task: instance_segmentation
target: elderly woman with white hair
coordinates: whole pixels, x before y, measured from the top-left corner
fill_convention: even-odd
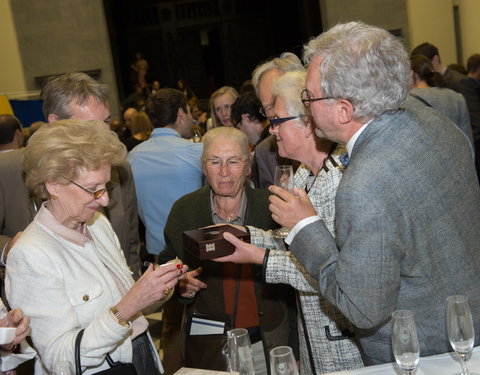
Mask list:
[[[292,286],[298,291],[298,322],[300,346],[300,374],[318,374],[364,367],[361,354],[353,336],[353,328],[346,318],[335,307],[319,294],[318,283],[305,270],[292,253],[279,250],[268,250],[278,248],[278,243],[273,236],[272,231],[266,231],[247,225],[251,236],[251,243],[258,246],[253,253],[243,253],[239,248],[233,255],[218,259],[222,261],[245,262],[263,265],[264,281],[268,283],[284,283]],[[274,117],[270,118],[270,132],[276,136],[280,156],[296,160],[302,163],[295,173],[294,180],[294,187],[305,189],[319,216],[325,223],[331,233],[335,236],[335,194],[345,166],[341,160],[346,151],[344,147],[316,135],[315,128],[308,106],[308,101],[302,102],[302,92],[305,86],[306,72],[302,70],[287,72],[273,83],[272,91],[276,98],[273,109]]]
[[[110,175],[111,166],[123,161],[127,152],[115,133],[109,130],[102,121],[61,120],[55,123],[46,124],[31,137],[25,152],[24,163],[27,187],[39,198],[46,200],[33,220],[16,242],[9,254],[6,275],[6,294],[12,308],[21,308],[31,319],[32,339],[39,356],[35,371],[37,375],[51,373],[57,364],[64,361],[75,367],[75,342],[80,332],[84,333],[80,343],[80,360],[84,374],[93,374],[110,367],[106,359],[108,354],[114,362],[133,363],[138,375],[149,375],[164,372],[148,331],[148,323],[141,311],[151,305],[163,303],[170,295],[179,278],[184,277],[187,268],[179,262],[159,267],[150,266],[138,281],[134,282],[117,238],[108,220],[98,211],[109,203]]]
[[[268,351],[275,346],[284,345],[295,345],[290,336],[292,323],[290,319],[296,313],[288,303],[289,288],[284,285],[274,285],[264,284],[261,279],[261,267],[254,265],[219,264],[208,260],[200,260],[183,249],[182,232],[215,224],[228,223],[239,225],[251,225],[265,230],[279,226],[271,219],[268,207],[268,191],[251,188],[246,180],[250,170],[251,159],[248,140],[245,134],[237,129],[229,127],[220,127],[208,131],[203,138],[204,147],[202,158],[204,172],[208,184],[200,189],[181,198],[173,205],[165,229],[166,249],[158,256],[162,262],[178,257],[193,269],[179,285],[179,293],[187,305],[184,322],[188,325],[192,319],[193,311],[198,316],[224,324],[231,324],[233,328],[248,328],[254,354],[255,374],[267,374],[266,360]],[[201,350],[197,355],[202,358],[194,358],[191,351],[185,350],[184,366],[227,371],[228,366],[221,362],[222,353],[218,346],[214,348],[209,335],[190,335],[190,330],[186,324],[184,331],[184,347],[189,349],[195,341]]]

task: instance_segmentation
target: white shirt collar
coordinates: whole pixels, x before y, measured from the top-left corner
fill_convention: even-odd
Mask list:
[[[357,131],[348,141],[346,145],[347,152],[350,158],[354,145],[358,138],[369,124],[370,124],[373,119],[367,122],[359,129]]]

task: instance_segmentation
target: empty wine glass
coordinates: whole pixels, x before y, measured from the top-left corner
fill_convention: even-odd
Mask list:
[[[270,367],[272,375],[299,375],[298,370],[295,358],[293,354],[292,348],[288,346],[281,346],[273,348],[270,352]]]
[[[252,356],[251,345],[249,335],[247,330],[243,328],[238,328],[227,331],[229,353],[230,357],[230,370],[232,374],[247,375],[254,375],[255,373]]]
[[[462,367],[461,375],[473,375],[468,369],[466,363],[473,349],[474,343],[474,331],[472,317],[469,306],[467,297],[462,295],[447,296],[447,303],[446,318],[448,337],[451,345],[454,350],[460,357],[461,369]]]
[[[280,165],[276,167],[274,179],[274,185],[278,186],[292,193],[294,186],[294,174],[293,169],[291,165]],[[279,238],[286,238],[289,232],[288,228],[284,227],[274,230],[273,233],[274,237]]]
[[[408,375],[412,374],[412,372],[417,367],[419,360],[419,346],[413,312],[408,310],[397,310],[392,313],[392,348],[395,359],[399,367]]]

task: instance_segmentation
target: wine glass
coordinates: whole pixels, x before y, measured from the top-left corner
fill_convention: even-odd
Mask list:
[[[294,176],[293,169],[291,165],[278,165],[276,167],[274,179],[274,185],[278,186],[292,193],[294,186]],[[274,230],[273,233],[274,237],[279,238],[285,238],[288,236],[289,232],[288,228],[284,227]]]
[[[230,372],[241,375],[254,375],[255,373],[252,356],[251,345],[249,335],[247,330],[243,328],[238,328],[227,331],[229,353],[230,357]]]
[[[288,346],[281,346],[273,348],[270,352],[270,367],[272,375],[299,375],[298,370],[295,358],[293,354],[292,348]]]
[[[197,129],[193,129],[192,140],[195,143],[200,143],[202,141],[202,137],[200,131]]]
[[[399,367],[404,371],[406,375],[410,375],[417,366],[419,361],[419,346],[413,312],[408,310],[397,310],[392,313],[392,347],[394,356]]]
[[[447,309],[446,314],[448,338],[453,349],[460,357],[461,369],[462,367],[461,375],[473,375],[468,369],[466,363],[473,349],[474,343],[474,331],[472,317],[469,306],[467,297],[462,295],[447,296]]]

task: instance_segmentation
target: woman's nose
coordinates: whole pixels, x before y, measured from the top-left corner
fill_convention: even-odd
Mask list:
[[[227,176],[230,172],[230,170],[228,166],[227,162],[222,162],[221,166],[220,167],[220,174],[223,176]]]
[[[103,207],[104,207],[108,206],[109,202],[109,193],[107,190],[101,197],[97,199],[97,202]]]

